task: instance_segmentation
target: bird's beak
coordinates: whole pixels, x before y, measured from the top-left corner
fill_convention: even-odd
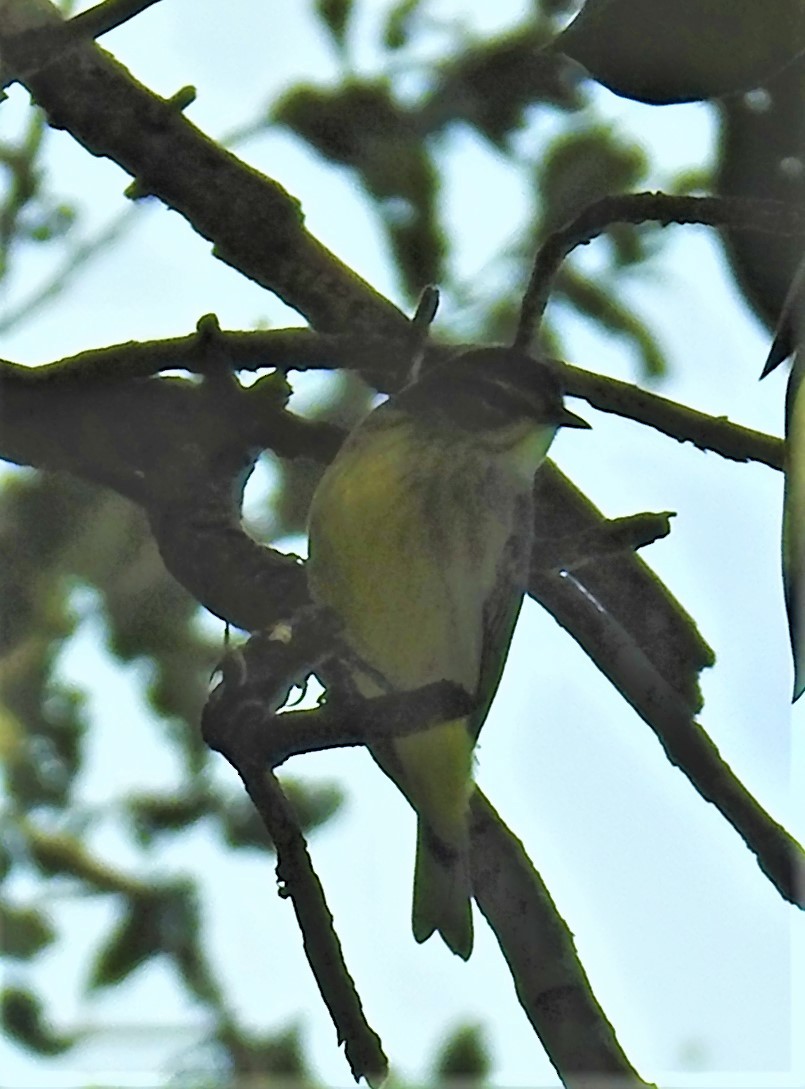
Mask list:
[[[585,420],[568,409],[564,405],[561,410],[556,416],[553,421],[557,427],[570,427],[580,429],[590,429],[591,425]]]

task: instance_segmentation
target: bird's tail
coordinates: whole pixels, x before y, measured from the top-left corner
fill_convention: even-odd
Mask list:
[[[465,960],[469,958],[473,945],[473,930],[468,837],[466,831],[458,842],[448,844],[437,838],[421,817],[417,829],[417,844],[413,893],[412,928],[416,942],[424,942],[434,931],[438,931],[449,948]]]

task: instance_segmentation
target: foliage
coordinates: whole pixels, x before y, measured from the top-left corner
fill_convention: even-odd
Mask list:
[[[114,921],[98,936],[86,986],[97,991],[117,986],[159,958],[210,1018],[216,1060],[198,1083],[315,1083],[296,1027],[259,1035],[240,1022],[218,978],[198,891],[189,875],[159,873],[151,863],[162,844],[213,827],[223,851],[276,852],[263,816],[214,772],[199,727],[210,675],[224,654],[199,617],[199,604],[222,599],[205,566],[212,552],[233,589],[239,576],[257,600],[250,552],[242,564],[225,551],[240,529],[240,500],[260,450],[270,450],[276,472],[270,513],[253,524],[270,541],[303,532],[309,497],[335,441],[367,409],[371,395],[352,373],[341,376],[303,426],[287,411],[285,386],[252,387],[250,399],[220,375],[242,349],[239,366],[254,370],[277,364],[266,340],[250,349],[209,324],[200,327],[185,381],[164,416],[164,431],[179,453],[151,446],[153,420],[178,349],[165,342],[126,356],[124,344],[99,361],[74,360],[36,384],[8,363],[1,392],[30,435],[8,433],[0,448],[6,460],[42,470],[10,473],[0,498],[0,743],[5,775],[4,840],[0,847],[2,951],[24,982],[4,988],[0,1011],[7,1034],[42,1057],[66,1052],[76,1041],[48,1023],[47,1001],[23,972],[63,938],[59,915],[11,889],[62,889],[114,905]],[[453,340],[514,340],[521,300],[511,285],[527,283],[537,245],[548,243],[593,204],[661,182],[669,193],[774,199],[794,216],[803,197],[803,5],[651,0],[591,0],[568,27],[569,3],[535,2],[529,17],[499,35],[470,34],[458,21],[434,29],[425,0],[389,0],[372,45],[381,67],[368,76],[355,59],[356,26],[367,0],[315,0],[309,12],[338,54],[342,75],[336,83],[300,82],[255,112],[249,135],[281,129],[359,187],[382,230],[401,295],[411,302],[433,281],[454,304],[447,319]],[[150,129],[146,156],[109,150],[91,120],[80,134],[83,89],[51,86],[14,36],[27,29],[24,3],[0,0],[0,47],[6,76],[28,85],[34,99],[21,132],[0,142],[0,282],[13,278],[16,262],[36,249],[49,264],[53,279],[4,320],[21,328],[39,306],[80,277],[139,221],[130,210],[97,237],[87,227],[67,177],[50,176],[43,167],[51,125],[68,129],[93,152],[117,158],[135,177],[131,197],[151,193],[182,211],[225,261],[295,305],[321,338],[294,350],[283,341],[285,368],[350,367],[380,391],[400,384],[408,355],[389,349],[383,369],[354,353],[351,332],[403,339],[401,315],[299,233],[299,211],[281,190],[261,194],[274,205],[252,240],[226,217],[254,203],[222,185],[219,195],[200,167],[187,170],[174,135],[182,103],[153,99]],[[532,591],[573,634],[647,721],[704,795],[723,808],[706,739],[688,737],[701,703],[697,673],[713,659],[694,624],[632,551],[641,545],[632,526],[598,529],[599,515],[568,482],[547,473],[543,486],[557,540],[571,539],[597,595],[622,605],[617,624],[602,631],[552,579],[550,556],[536,563]],[[138,682],[177,770],[173,787],[134,794],[97,813],[81,794],[92,740],[104,726],[93,718],[87,690],[63,678],[64,647],[90,622],[98,624],[113,660],[138,669]],[[548,280],[554,302],[631,346],[646,381],[660,378],[668,367],[655,331],[623,299],[632,278],[662,267],[666,204],[657,215],[606,223],[608,242],[594,276],[574,252]],[[519,172],[530,207],[521,235],[501,248],[483,293],[460,273],[444,190],[451,136],[468,132]],[[643,149],[603,120],[593,82],[569,57],[617,93],[651,103],[708,99],[721,133],[718,152],[706,178],[659,177]],[[801,256],[801,230],[752,231],[726,211],[718,225],[739,291],[773,330]],[[459,1027],[430,1063],[434,1078],[481,1084],[490,1077],[490,1060],[479,1027]],[[313,833],[340,811],[341,789],[285,779],[292,810],[303,833]],[[763,857],[763,843],[787,847],[763,812],[734,812],[749,802],[729,780],[734,809],[727,813],[780,889],[786,864]],[[634,683],[607,659],[615,628],[646,674]],[[542,346],[561,354],[561,322],[552,309],[540,333]],[[125,846],[123,863],[109,853],[100,834],[111,817]],[[190,538],[219,542],[201,558],[189,555]],[[52,11],[40,33],[63,31]],[[116,376],[85,391],[106,368]],[[149,458],[131,451],[144,436]],[[571,231],[569,249],[589,239]]]

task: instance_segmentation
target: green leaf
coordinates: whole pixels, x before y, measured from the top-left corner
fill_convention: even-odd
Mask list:
[[[648,162],[644,150],[635,142],[623,140],[606,128],[600,126],[559,137],[549,145],[541,166],[539,179],[543,229],[550,230],[564,224],[589,204],[610,194],[637,189],[647,176]]]
[[[172,795],[141,794],[129,799],[126,804],[133,821],[137,837],[142,844],[150,844],[155,837],[161,834],[179,832],[213,811],[213,804],[206,792],[195,791],[183,794],[179,793]]]
[[[324,824],[334,816],[342,806],[344,799],[343,790],[334,784],[325,784],[317,785],[293,779],[282,778],[282,787],[293,809],[302,831],[307,834]]]
[[[33,909],[19,908],[0,901],[0,954],[16,959],[26,960],[31,958],[55,940],[55,932],[49,921],[39,912]]]
[[[275,123],[288,127],[328,159],[353,169],[376,202],[406,288],[412,296],[418,294],[423,285],[441,280],[445,240],[437,212],[439,178],[430,149],[426,144],[419,116],[396,100],[387,80],[349,80],[335,90],[307,85],[295,87],[281,99],[271,114]]]
[[[389,11],[384,26],[382,38],[384,46],[390,50],[397,50],[407,45],[413,33],[413,28],[416,15],[421,6],[421,0],[398,0]]]
[[[282,786],[294,812],[303,834],[308,834],[327,821],[336,813],[343,803],[343,793],[338,786],[330,784],[317,786],[291,779],[283,778]],[[230,846],[238,848],[256,848],[273,851],[273,845],[258,813],[249,800],[243,796],[236,796],[224,802],[220,814],[225,840]]]
[[[228,1056],[234,1081],[238,1084],[256,1080],[260,1082],[269,1076],[292,1080],[294,1086],[313,1084],[308,1066],[304,1057],[300,1031],[295,1025],[284,1032],[262,1036],[252,1036],[231,1028],[224,1029],[218,1039]]]
[[[340,52],[344,51],[346,44],[346,38],[353,9],[353,0],[316,0],[315,8],[319,19],[324,25],[329,33],[336,48]]]
[[[25,1047],[42,1055],[56,1055],[69,1049],[73,1042],[67,1037],[56,1034],[47,1023],[42,1011],[40,999],[30,991],[14,987],[9,987],[4,989],[0,995],[0,1020],[9,1036]]]
[[[543,48],[549,39],[550,31],[547,25],[539,22],[527,24],[513,33],[472,44],[439,66],[437,84],[420,109],[420,127],[426,132],[436,132],[458,120],[473,126],[497,148],[505,151],[507,138],[524,124],[526,107],[541,105],[566,110],[580,109],[583,104],[582,96],[567,78],[566,65],[562,60]]]
[[[484,1034],[481,1025],[466,1025],[456,1029],[441,1048],[434,1065],[434,1082],[459,1082],[466,1089],[480,1084],[490,1076],[491,1062],[488,1050],[483,1038]]]
[[[97,955],[91,972],[89,987],[94,989],[119,983],[150,958],[165,951],[165,940],[163,912],[164,906],[162,889],[129,897],[124,911],[116,927]]]

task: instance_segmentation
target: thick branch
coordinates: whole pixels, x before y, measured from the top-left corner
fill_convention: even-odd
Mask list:
[[[568,927],[560,916],[548,890],[519,841],[508,828],[480,790],[475,789],[471,811],[471,857],[474,897],[496,936],[511,971],[520,1003],[567,1089],[591,1089],[608,1083],[626,1089],[646,1085],[631,1065],[618,1042],[611,1024],[594,996]]]
[[[0,52],[5,72],[23,83],[46,113],[52,126],[65,129],[92,154],[110,158],[135,179],[141,192],[152,193],[187,219],[197,233],[215,243],[215,255],[273,292],[304,315],[316,328],[385,331],[404,329],[405,317],[305,230],[299,205],[280,185],[251,168],[213,142],[183,116],[175,104],[160,98],[136,81],[128,71],[92,41],[78,40],[65,50],[64,23],[56,8],[45,0],[0,0]]]
[[[735,829],[755,856],[759,866],[784,899],[805,909],[805,852],[798,842],[766,812],[733,773],[691,711],[690,705],[666,682],[629,631],[624,629],[577,577],[559,577],[532,570],[531,592],[576,640],[655,733],[671,763],[678,766],[705,800],[712,803]]]
[[[778,469],[782,467],[783,441],[720,417],[713,417],[628,383],[593,373],[557,360],[568,394],[586,399],[594,407],[647,425],[672,438],[738,461],[757,461]],[[288,371],[338,366],[372,374],[375,387],[386,392],[399,388],[412,360],[410,338],[343,334],[320,334],[311,330],[291,328],[249,332],[217,331],[219,349],[233,370],[256,370],[273,367]],[[87,351],[33,368],[0,361],[0,396],[6,382],[15,388],[28,387],[100,384],[154,376],[165,370],[183,369],[191,373],[206,373],[209,365],[200,349],[199,334],[148,342],[130,342]],[[429,345],[426,358],[432,363],[469,346]],[[308,429],[309,455],[315,457],[336,448],[335,438],[324,443],[321,454]],[[36,437],[28,433],[26,443],[32,443]],[[1,446],[0,456],[10,456]],[[272,443],[277,441],[276,429],[272,434]]]

